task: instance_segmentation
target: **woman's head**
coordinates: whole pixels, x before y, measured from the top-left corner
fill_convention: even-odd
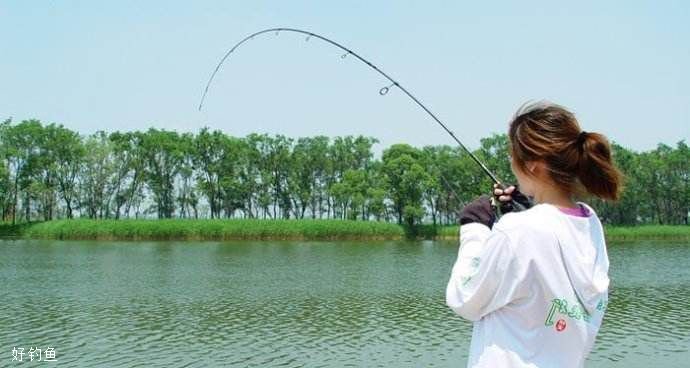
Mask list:
[[[545,102],[525,104],[517,112],[509,125],[509,135],[511,155],[511,166],[524,193],[532,195],[543,185],[552,186],[567,194],[581,194],[588,193],[604,199],[617,200],[621,189],[621,174],[612,162],[610,146],[606,137],[598,133],[582,131],[574,115],[562,106]]]

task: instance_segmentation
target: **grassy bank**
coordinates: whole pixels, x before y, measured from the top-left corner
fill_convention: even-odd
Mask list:
[[[30,238],[63,239],[134,240],[150,239],[155,240],[214,240],[249,239],[313,239],[317,240],[336,239],[397,239],[406,236],[403,228],[395,224],[380,222],[346,221],[340,220],[256,220],[248,219],[216,220],[204,219],[200,220],[182,219],[152,220],[135,220],[131,219],[115,220],[99,220],[77,219],[75,220],[59,220],[19,225],[0,225],[0,236],[14,236]]]
[[[170,219],[166,220],[99,220],[77,219],[75,220],[60,220],[17,225],[0,224],[0,237],[9,237],[60,239],[133,240],[229,240],[254,239],[326,240],[339,239],[366,240],[383,239],[421,238],[428,239],[458,239],[458,226],[435,227],[430,225],[424,225],[411,229],[393,223],[338,220],[253,220],[249,219],[213,220]],[[663,240],[668,241],[690,241],[690,226],[681,226],[644,225],[633,227],[607,226],[606,231],[607,241]]]
[[[686,225],[644,225],[642,226],[628,227],[606,226],[605,233],[608,240],[617,241],[654,240],[683,241],[690,242],[690,226]]]

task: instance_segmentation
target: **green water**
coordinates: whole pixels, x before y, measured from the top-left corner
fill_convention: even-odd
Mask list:
[[[465,367],[471,324],[454,315],[444,304],[444,289],[457,251],[454,242],[124,242],[0,240],[0,298],[0,366],[21,366],[12,360],[12,348],[25,347],[24,361],[29,347],[54,347],[58,361],[55,366],[152,367]],[[612,280],[611,301],[588,367],[690,367],[690,244],[658,243],[652,244],[614,244],[609,247]]]

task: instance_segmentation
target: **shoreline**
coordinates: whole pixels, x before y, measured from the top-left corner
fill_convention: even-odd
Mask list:
[[[132,219],[110,220],[74,219],[17,224],[0,224],[0,238],[9,239],[101,240],[186,240],[191,241],[214,240],[369,240],[401,240],[405,239],[458,240],[458,225],[444,226],[423,225],[411,228],[392,223],[369,221],[302,219],[276,220],[240,219]],[[640,225],[638,226],[605,226],[606,241],[613,242],[638,241],[690,241],[690,225]]]

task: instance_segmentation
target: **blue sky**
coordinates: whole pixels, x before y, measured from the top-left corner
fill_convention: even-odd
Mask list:
[[[59,123],[87,135],[98,130],[142,130],[152,127],[194,132],[204,125],[240,137],[252,132],[299,136],[363,134],[381,139],[377,149],[402,141],[417,146],[453,143],[431,119],[399,91],[393,90],[383,98],[377,92],[387,81],[352,58],[340,59],[341,52],[319,41],[292,34],[266,35],[250,42],[228,60],[213,84],[202,113],[196,109],[208,76],[230,46],[251,32],[277,26],[301,28],[330,37],[360,53],[399,81],[431,109],[470,147],[477,147],[480,138],[505,131],[515,109],[527,99],[548,99],[573,109],[585,130],[602,132],[619,143],[637,150],[649,150],[661,142],[673,145],[682,138],[690,141],[690,2],[579,2],[565,6],[546,1],[498,2],[387,2],[187,1],[1,1],[0,10],[0,118],[33,119]]]

